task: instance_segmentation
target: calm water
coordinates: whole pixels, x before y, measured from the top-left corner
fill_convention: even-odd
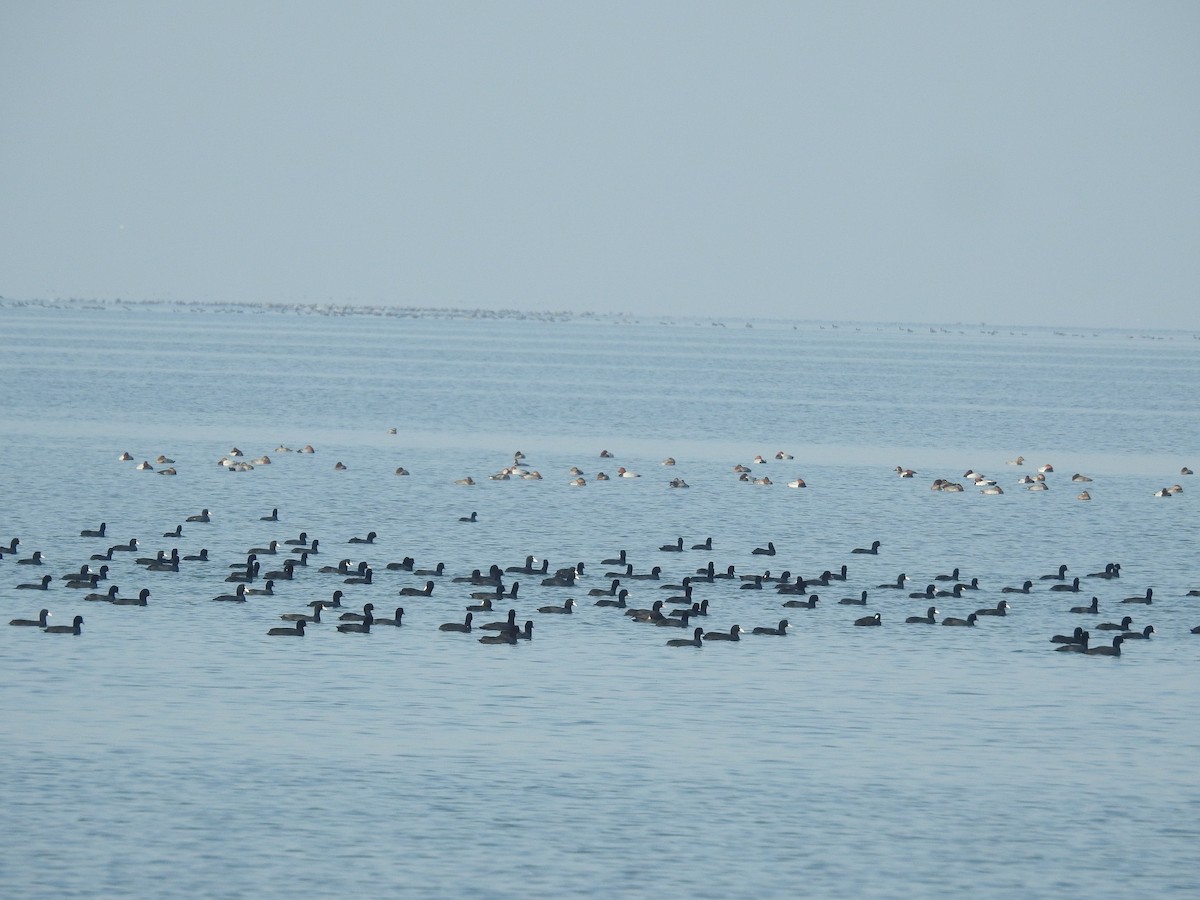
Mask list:
[[[1195,486],[1179,470],[1200,463],[1200,342],[1193,335],[774,323],[459,320],[169,308],[125,310],[0,308],[1,540],[20,537],[19,553],[0,560],[0,593],[10,618],[50,608],[53,625],[85,615],[81,637],[0,628],[0,744],[6,759],[0,878],[10,896],[527,895],[858,896],[1192,895],[1200,891],[1200,730],[1197,725],[1200,605]],[[790,635],[668,649],[678,630],[637,624],[588,597],[623,548],[639,574],[658,564],[667,584],[705,565],[811,576],[848,564],[847,581],[820,588],[817,609],[780,609],[784,597],[731,582],[697,585],[711,631],[792,621]],[[522,563],[528,553],[556,567],[585,562],[585,577],[571,590],[519,574],[518,621],[534,620],[533,641],[494,648],[436,626],[461,619],[472,587],[438,579],[432,598],[396,596],[427,579],[383,567],[406,556],[454,574]],[[88,602],[56,580],[108,546],[136,536],[142,550],[208,548],[211,560],[156,574],[117,554],[109,578],[127,596],[151,589],[147,608]],[[296,578],[242,605],[211,602],[247,549],[307,531],[321,548]],[[266,629],[337,588],[384,615],[403,604],[404,626],[357,636],[314,625],[303,639],[267,638]],[[1128,615],[1158,631],[1114,659],[1051,652],[1050,635]],[[1011,614],[965,629],[902,624],[930,604],[907,596],[956,566],[981,589],[934,601],[944,617],[1011,601]],[[1005,495],[931,493],[934,477],[961,478],[969,467],[999,479]],[[1083,593],[1052,593],[1038,577],[1066,563],[1072,576],[1096,571],[1119,560],[1120,580],[1084,579]],[[374,565],[375,584],[351,586],[315,569],[344,557]],[[544,480],[489,481],[519,447]],[[216,464],[234,445],[273,464],[231,474]],[[116,460],[126,450],[139,460],[172,456],[179,476],[161,477]],[[759,454],[773,486],[741,484],[731,468]],[[622,580],[635,607],[671,594],[657,582]],[[1028,493],[1016,479],[1050,462],[1049,492]],[[686,546],[712,537],[713,551],[659,552],[682,535]],[[15,589],[46,572],[57,577],[48,593]],[[573,616],[539,614],[536,608],[578,598]],[[160,536],[204,507],[214,520]],[[875,589],[904,571],[912,580],[905,592]],[[1038,582],[1030,596],[999,593],[1029,577]],[[855,628],[854,618],[876,611],[884,627]],[[622,465],[643,477],[595,481]],[[1068,613],[1099,596],[1099,617]],[[570,466],[583,468],[589,485],[570,487]],[[1161,500],[1153,492],[1179,481],[1184,493]],[[1152,605],[1120,604],[1152,587]],[[867,607],[836,604],[867,589]],[[880,539],[878,557],[849,552]],[[106,539],[78,536],[106,521]],[[316,454],[275,452],[311,442]],[[45,567],[18,564],[41,549]],[[374,529],[375,545],[346,544]],[[752,554],[772,540],[778,556]]]

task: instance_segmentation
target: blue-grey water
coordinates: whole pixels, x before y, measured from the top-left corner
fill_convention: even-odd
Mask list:
[[[63,308],[0,307],[0,543],[21,542],[0,564],[5,620],[51,610],[51,625],[85,617],[80,636],[0,628],[0,748],[5,756],[0,877],[6,896],[880,896],[1195,896],[1200,890],[1199,620],[1196,500],[1200,487],[1180,469],[1200,463],[1200,342],[1194,334],[772,322],[326,314],[202,307]],[[812,577],[847,564],[847,580],[816,587],[817,609],[784,609],[775,590],[741,591],[741,580],[697,584],[708,632],[792,622],[789,634],[673,649],[665,640],[691,633],[641,624],[593,602],[622,548],[638,574],[660,565],[663,582],[622,579],[632,606],[645,607],[703,565]],[[574,589],[518,573],[519,599],[496,605],[534,623],[532,641],[493,647],[437,627],[460,619],[473,587],[449,581],[476,568],[519,566],[527,556],[585,570]],[[321,542],[306,568],[243,605],[212,602],[247,549],[303,532]],[[342,588],[348,607],[405,608],[404,626],[348,635],[314,624],[303,638],[268,638],[266,630]],[[1150,640],[1126,641],[1120,659],[1052,652],[1049,636],[1128,616],[1157,630]],[[151,589],[146,608],[87,601],[57,578],[130,537],[141,546],[107,564],[123,597]],[[935,601],[942,619],[1011,601],[1010,613],[965,629],[904,624],[930,604],[907,596],[956,567],[980,589]],[[447,569],[430,598],[397,595],[427,578],[384,568],[406,556]],[[150,573],[131,558],[174,547],[212,559]],[[374,584],[348,585],[316,569],[345,558],[373,565]],[[543,480],[490,480],[520,449]],[[235,473],[217,464],[234,446],[272,463]],[[1065,563],[1082,592],[1052,592],[1040,577]],[[996,479],[1006,493],[991,497],[962,476],[970,468]],[[1048,491],[1030,492],[1017,479],[1049,462]],[[712,537],[713,550],[659,551],[682,535],[686,547]],[[962,494],[928,490],[936,477],[967,483]],[[577,598],[572,616],[535,610]],[[739,482],[739,462],[773,485]],[[855,628],[854,619],[878,611],[883,627]],[[157,474],[159,453],[174,459],[175,477]],[[1086,578],[1116,560],[1120,579]],[[52,573],[48,592],[16,588]],[[1098,596],[1099,616],[1068,613]],[[906,591],[876,589],[905,572]],[[622,466],[642,476],[598,481]],[[836,603],[868,590],[866,607]],[[1030,578],[1031,594],[1000,594]],[[1151,588],[1152,604],[1121,604]],[[851,554],[878,539],[879,555]],[[207,507],[211,523],[183,522]],[[80,537],[105,521],[106,538]],[[45,566],[19,564],[40,549]],[[374,530],[375,544],[346,543]]]

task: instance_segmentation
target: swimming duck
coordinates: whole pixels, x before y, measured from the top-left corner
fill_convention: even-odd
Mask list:
[[[401,627],[403,618],[405,611],[403,607],[396,607],[393,618],[377,618],[372,620],[372,624],[376,626],[382,626]]]
[[[699,647],[703,646],[703,628],[698,627],[693,630],[693,637],[690,639],[679,638],[671,639],[666,642],[667,646],[678,647],[688,646]]]
[[[874,540],[869,548],[855,548],[850,552],[854,554],[865,554],[878,555],[878,552],[881,545],[881,541]]]
[[[1006,600],[1002,600],[993,608],[987,608],[976,610],[976,616],[998,616],[1002,617],[1007,615],[1007,611],[1010,607]]]
[[[767,547],[758,547],[752,550],[752,555],[765,555],[772,556],[776,555],[776,550],[772,542],[768,542]]]
[[[165,572],[164,571],[178,572],[180,559],[177,548],[172,548],[170,557],[146,564],[147,571]]]
[[[246,602],[246,595],[247,585],[243,583],[237,585],[236,594],[225,594],[216,596],[211,599],[215,602],[237,602],[239,603]]]
[[[451,622],[440,625],[438,630],[447,632],[470,633],[472,629],[472,623],[473,615],[471,612],[467,612],[462,623]]]
[[[321,602],[325,608],[340,608],[342,605],[342,598],[345,596],[341,590],[335,590],[332,594],[331,599],[327,601],[313,601],[316,602]]]
[[[977,619],[977,613],[971,613],[965,619],[953,617],[948,617],[942,620],[942,626],[958,626],[975,627]]]
[[[786,636],[789,621],[785,618],[780,620],[778,626],[774,627],[768,627],[760,626],[752,628],[752,634],[761,635]]]
[[[693,602],[693,585],[689,582],[683,586],[684,593],[681,595],[673,595],[665,598],[665,603],[676,604],[689,604]],[[685,582],[689,581],[685,578]]]
[[[615,596],[620,588],[620,579],[613,579],[609,588],[593,588],[588,591],[588,596],[593,596],[597,597],[606,596]]]
[[[140,557],[135,559],[135,564],[142,566],[147,566],[164,561],[166,557],[166,552],[163,550],[157,550],[155,557]]]
[[[1094,596],[1090,605],[1086,606],[1078,606],[1070,608],[1069,612],[1079,614],[1098,614],[1098,597]]]
[[[537,612],[547,614],[571,614],[575,606],[575,599],[567,599],[564,605],[560,606],[555,606],[551,605],[539,607]]]
[[[260,565],[257,560],[248,560],[247,567],[244,571],[231,573],[224,579],[227,583],[250,582],[256,579],[260,569]]]
[[[622,608],[623,609],[627,608],[627,603],[628,591],[622,588],[618,593],[616,599],[603,598],[595,602],[594,606]]]
[[[1001,593],[1015,593],[1030,594],[1033,582],[1029,580],[1026,580],[1021,587],[1015,587],[1007,586],[1001,589]]]
[[[638,608],[626,608],[625,615],[631,617],[636,621],[647,621],[658,618],[663,616],[662,610],[663,600],[655,600],[650,609]]]
[[[688,617],[703,616],[707,617],[708,613],[709,603],[707,598],[697,603],[695,601],[690,608],[673,610],[669,611],[669,617]]]
[[[796,599],[787,601],[781,605],[786,608],[816,609],[820,599],[819,595],[813,595],[805,600]]]
[[[1153,625],[1146,625],[1141,632],[1135,631],[1130,631],[1123,634],[1124,639],[1138,639],[1149,640],[1151,635],[1157,632]]]
[[[503,631],[497,634],[485,635],[478,638],[478,642],[486,644],[516,644],[517,640],[517,632],[515,628]]]
[[[1054,584],[1050,588],[1051,591],[1069,592],[1080,592],[1080,578],[1074,577],[1071,583]]]
[[[106,536],[106,523],[102,522],[98,529],[85,529],[80,532],[80,537],[102,537]]]
[[[211,522],[211,519],[208,508],[204,508],[201,513],[186,518],[184,522],[190,522],[207,523]]]
[[[686,610],[680,610],[672,612],[680,612],[680,616],[662,616],[653,620],[652,624],[658,627],[687,627],[689,619],[692,613],[690,609]]]
[[[373,583],[373,570],[368,565],[363,571],[361,575],[351,576],[343,579],[343,583],[348,584],[369,584]],[[289,567],[288,571],[289,573],[292,571]]]
[[[724,632],[705,632],[702,638],[706,641],[739,641],[742,629],[739,624],[734,624],[730,629],[728,633]]]
[[[277,580],[292,580],[294,577],[294,568],[302,563],[291,559],[287,559],[283,561],[283,569],[268,572],[262,577]],[[258,566],[257,561],[254,565]],[[245,580],[254,580],[252,578]]]
[[[312,610],[310,614],[300,613],[288,613],[280,615],[280,620],[296,622],[303,621],[309,623],[319,624],[321,621],[321,611],[323,607],[323,601],[312,601],[309,605]]]
[[[1078,640],[1060,644],[1054,648],[1057,652],[1076,653],[1086,653],[1089,647],[1090,635],[1088,631],[1080,629],[1075,630],[1080,632]]]
[[[268,630],[267,634],[270,636],[303,636],[307,622],[303,618],[295,622],[294,626],[290,627],[275,627]]]
[[[516,613],[515,609],[509,609],[506,620],[501,622],[491,622],[480,626],[482,630],[495,631],[515,631],[516,627],[515,623]]]
[[[117,597],[110,600],[113,605],[120,606],[147,606],[150,593],[150,589],[144,588],[139,591],[138,597]]]
[[[911,616],[906,618],[905,622],[909,624],[937,624],[936,617],[940,611],[935,607],[929,607],[925,616]]]
[[[42,609],[39,614],[39,618],[35,620],[25,619],[13,619],[8,623],[12,626],[25,626],[45,628],[47,625],[47,619],[50,612],[46,609]]]
[[[1121,656],[1121,648],[1124,638],[1122,635],[1118,635],[1113,638],[1111,647],[1102,646],[1090,647],[1086,650],[1086,655]]]
[[[1142,596],[1127,597],[1119,602],[1124,604],[1143,604],[1148,605],[1152,603],[1153,589],[1151,588],[1147,588],[1145,594]]]
[[[81,626],[84,620],[82,616],[76,615],[73,620],[73,624],[69,626],[65,625],[59,626],[47,626],[42,629],[43,633],[66,634],[72,634],[77,636],[81,634]]]
[[[428,580],[423,588],[407,587],[401,588],[398,595],[405,596],[431,596],[434,590],[435,582]]]
[[[867,591],[863,590],[859,598],[842,598],[837,601],[841,605],[866,605],[867,601]]]
[[[1072,635],[1065,635],[1057,634],[1051,637],[1050,642],[1058,644],[1078,644],[1082,643],[1084,631],[1082,627],[1077,626],[1074,630]]]
[[[875,613],[875,614],[857,619],[854,623],[855,626],[881,626],[881,613]]]
[[[636,580],[659,580],[661,572],[661,567],[657,566],[653,566],[649,572],[637,574],[629,574],[623,577],[625,577]]]
[[[1061,564],[1058,568],[1057,574],[1053,574],[1053,573],[1040,576],[1040,580],[1050,580],[1065,581],[1065,574],[1068,568],[1067,564]]]
[[[352,621],[348,621],[337,625],[337,630],[342,633],[369,633],[373,622],[373,617],[369,616],[360,622]]]

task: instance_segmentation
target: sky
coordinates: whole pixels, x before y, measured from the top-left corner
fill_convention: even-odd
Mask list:
[[[99,2],[7,0],[0,7],[0,296],[13,299],[81,298],[197,302],[323,303],[850,321],[1011,324],[1200,330],[1200,9],[1195,2],[618,2]]]

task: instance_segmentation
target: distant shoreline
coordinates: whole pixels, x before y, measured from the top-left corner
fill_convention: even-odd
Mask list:
[[[409,306],[344,303],[315,303],[98,299],[68,298],[44,299],[19,299],[0,296],[0,309],[57,309],[117,312],[150,309],[201,313],[262,314],[270,313],[287,315],[478,321],[573,322],[625,325],[646,324],[704,326],[739,329],[773,325],[820,330],[903,331],[954,334],[1017,334],[1029,332],[1060,337],[1121,336],[1168,340],[1178,337],[1200,340],[1199,331],[1133,327],[1101,327],[1012,324],[980,323],[876,322],[821,319],[738,318],[727,320],[705,315],[638,315],[626,312],[561,311]]]

